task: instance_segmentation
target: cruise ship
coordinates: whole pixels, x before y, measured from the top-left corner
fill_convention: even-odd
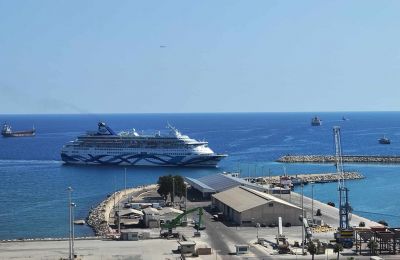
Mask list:
[[[109,165],[162,166],[181,166],[204,167],[216,167],[220,160],[228,155],[214,153],[208,146],[208,142],[204,141],[198,141],[180,133],[175,127],[168,125],[169,133],[164,135],[159,132],[154,135],[146,135],[140,134],[134,129],[130,131],[124,131],[117,134],[109,126],[102,122],[99,122],[97,131],[89,131],[84,135],[78,136],[76,140],[70,142],[63,146],[61,153],[61,157],[64,162],[70,164],[85,164],[96,165],[100,164]]]

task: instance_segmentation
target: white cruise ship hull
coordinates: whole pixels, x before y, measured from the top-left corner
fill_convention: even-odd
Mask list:
[[[68,164],[104,165],[136,166],[164,166],[187,167],[216,167],[220,160],[226,157],[226,155],[217,154],[203,155],[179,156],[174,156],[162,154],[146,154],[148,153],[133,154],[109,155],[105,154],[101,155],[81,154],[72,155],[65,153],[61,153],[61,157],[64,162]]]

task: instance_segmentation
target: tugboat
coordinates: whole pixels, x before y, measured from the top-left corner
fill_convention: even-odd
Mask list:
[[[13,131],[11,125],[4,123],[1,133],[2,136],[5,137],[28,137],[35,136],[35,132],[36,132],[35,128],[33,126],[32,130],[18,131]]]
[[[313,126],[321,126],[322,124],[322,120],[320,119],[316,116],[313,118],[312,117],[311,124]]]
[[[384,136],[378,140],[380,144],[390,144],[391,143],[390,139]]]

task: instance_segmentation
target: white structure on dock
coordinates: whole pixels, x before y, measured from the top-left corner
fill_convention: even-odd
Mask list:
[[[212,204],[219,209],[227,220],[232,221],[239,225],[249,225],[253,226],[257,223],[267,225],[277,225],[278,218],[282,216],[283,223],[293,225],[301,225],[299,217],[302,213],[301,208],[267,193],[261,192],[244,186],[240,186],[212,195]]]

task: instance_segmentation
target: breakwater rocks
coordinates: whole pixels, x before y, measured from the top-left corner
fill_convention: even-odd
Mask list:
[[[122,199],[133,196],[137,196],[139,194],[155,189],[158,185],[148,185],[146,186],[140,186],[136,188],[131,188],[124,190],[118,191],[107,197],[107,198],[94,208],[90,210],[89,215],[86,222],[90,226],[91,226],[94,231],[96,236],[101,236],[103,237],[113,233],[115,231],[109,227],[108,223],[110,216],[111,210],[113,209],[114,203],[119,203]]]
[[[282,183],[281,180],[282,178],[286,178],[286,180],[290,180],[292,185],[299,185],[302,183],[306,184],[309,183],[322,183],[337,182],[340,177],[337,173],[320,173],[316,174],[300,174],[290,175],[285,177],[279,176],[263,177],[257,178],[256,182],[263,184],[271,184],[278,185]],[[344,172],[343,177],[346,180],[357,180],[366,178],[360,173],[358,172]]]
[[[343,162],[356,163],[377,163],[396,164],[400,164],[400,156],[388,156],[366,155],[346,155],[342,157]],[[276,162],[289,163],[333,163],[336,161],[335,156],[331,155],[286,155],[279,158]]]

